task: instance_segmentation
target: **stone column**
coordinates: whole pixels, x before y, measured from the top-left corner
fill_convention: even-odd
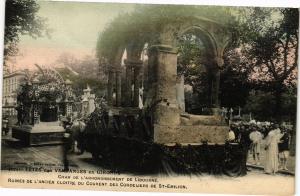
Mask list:
[[[108,78],[107,93],[107,101],[109,106],[112,106],[113,104],[113,94],[114,80],[115,82],[114,77],[114,70],[109,70]]]
[[[116,72],[116,105],[117,107],[121,106],[121,81],[122,83],[121,79],[122,81],[121,76],[121,69],[117,69]]]
[[[219,99],[219,95],[220,77],[220,71],[221,70],[217,69],[212,72],[211,85],[211,103],[212,111],[214,115],[220,115],[219,108],[220,110]]]
[[[133,105],[134,107],[138,107],[139,105],[139,88],[141,87],[142,71],[142,61],[138,61],[134,66],[134,88],[133,101]]]
[[[131,107],[131,106],[138,107],[139,101],[139,87],[141,86],[142,72],[142,63],[144,63],[140,60],[125,60],[126,70],[126,95],[125,93],[126,99],[126,106]],[[132,82],[133,80],[134,87],[133,94],[132,91]]]
[[[177,100],[179,107],[183,113],[184,111],[185,113],[185,104],[184,87],[184,76],[182,75],[178,76],[177,77],[176,90]]]
[[[130,61],[126,60],[124,61],[126,68],[126,82],[125,99],[125,106],[129,107],[132,106],[132,82],[133,76],[132,63]]]
[[[154,92],[154,100],[152,100],[152,104],[154,107],[154,123],[160,125],[172,125],[172,126],[180,124],[180,109],[179,109],[176,97],[176,89],[177,67],[177,51],[173,48],[169,46],[163,45],[155,45],[149,48],[149,63],[151,63],[150,67],[152,68],[153,76],[151,77],[152,83],[151,87]],[[154,140],[158,141],[162,138],[157,138],[161,134],[154,131]]]
[[[218,69],[214,76],[213,81],[214,79],[213,90],[213,106],[215,107],[219,107],[219,94],[220,78],[220,72]]]

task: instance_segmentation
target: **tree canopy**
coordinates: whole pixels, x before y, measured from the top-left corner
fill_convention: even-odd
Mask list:
[[[99,36],[97,44],[97,53],[98,57],[111,57],[112,54],[116,53],[117,48],[122,45],[125,45],[134,39],[135,41],[157,43],[162,29],[166,26],[166,24],[183,22],[191,18],[201,17],[214,22],[218,21],[219,25],[225,25],[231,28],[233,21],[234,23],[233,17],[230,13],[232,8],[226,7],[206,6],[162,5],[137,5],[133,12],[121,14],[108,24],[106,28]]]
[[[224,57],[224,65],[221,70],[220,96],[222,106],[230,107],[239,106],[245,106],[245,111],[252,111],[257,114],[265,110],[268,115],[268,111],[263,107],[277,108],[270,113],[271,117],[280,120],[281,116],[286,114],[286,108],[290,108],[294,103],[295,91],[297,83],[297,69],[298,53],[299,13],[298,9],[284,8],[241,8],[206,6],[145,5],[137,5],[136,9],[132,13],[121,14],[111,22],[99,36],[97,44],[97,52],[98,58],[106,57],[110,58],[115,55],[119,46],[128,47],[128,43],[133,40],[137,42],[155,44],[158,42],[161,30],[168,24],[179,23],[197,17],[202,17],[213,22],[217,21],[221,25],[225,25],[232,35],[232,41],[225,50]],[[196,36],[191,33],[179,37],[178,42],[179,55],[178,56],[178,72],[186,76],[185,82],[194,87],[195,92],[200,94],[209,90],[206,84],[207,78],[205,71],[205,66],[201,66],[202,56],[205,50],[201,41],[201,37]],[[252,102],[248,99],[255,97],[259,100]],[[261,108],[261,110],[257,110],[256,106]],[[257,91],[253,94],[252,90]]]
[[[298,9],[286,8],[248,8],[240,10],[240,25],[235,29],[239,38],[237,48],[228,51],[225,55],[230,65],[236,68],[236,70],[242,73],[247,71],[248,80],[257,90],[261,90],[272,93],[273,96],[268,97],[274,99],[276,110],[275,108],[273,115],[279,122],[282,116],[283,97],[283,94],[290,88],[296,88],[297,82],[298,44],[299,13]]]
[[[40,37],[44,35],[49,35],[50,30],[46,26],[46,19],[41,17],[37,15],[40,7],[35,0],[6,0],[5,15],[5,26],[4,49],[4,57],[12,56],[16,54],[18,51],[17,45],[19,41],[19,35],[29,35],[34,38]]]

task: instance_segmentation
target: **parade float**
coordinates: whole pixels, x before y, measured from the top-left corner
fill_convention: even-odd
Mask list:
[[[210,18],[191,15],[179,16],[167,7],[163,8],[164,16],[143,19],[146,12],[156,11],[155,5],[147,10],[125,17],[125,21],[134,21],[121,23],[115,21],[101,34],[98,44],[98,51],[99,61],[103,60],[108,68],[107,99],[107,106],[97,109],[89,116],[86,129],[82,136],[83,148],[91,153],[94,159],[99,160],[103,167],[127,172],[140,173],[156,173],[160,172],[173,173],[197,173],[226,174],[231,176],[246,175],[246,158],[245,149],[236,143],[227,143],[229,128],[220,114],[219,97],[220,70],[223,65],[222,55],[231,37],[226,27]],[[203,57],[203,61],[209,76],[210,95],[209,115],[195,115],[186,113],[184,109],[184,96],[179,76],[177,72],[177,59],[178,55],[176,45],[177,38],[186,33],[192,33],[200,37],[206,49]],[[143,108],[139,107],[141,98],[140,89],[143,89]],[[146,49],[147,53],[147,62],[140,59]],[[121,62],[125,49],[127,54],[125,62]],[[141,23],[135,21],[138,17]],[[121,30],[116,32],[115,27]],[[194,13],[190,9],[188,13]],[[162,21],[164,25],[160,25]]]
[[[37,65],[38,71],[31,73],[27,73],[27,76],[20,88],[17,97],[17,117],[18,121],[16,125],[12,127],[12,137],[18,139],[22,144],[31,146],[34,145],[57,144],[62,143],[62,137],[65,131],[61,125],[59,120],[60,116],[72,116],[72,108],[74,100],[74,96],[72,92],[71,83],[68,79],[66,82],[57,71],[51,68],[42,67]]]

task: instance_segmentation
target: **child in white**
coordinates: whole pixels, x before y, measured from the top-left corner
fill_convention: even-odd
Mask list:
[[[256,129],[255,129],[250,133],[249,137],[252,142],[252,148],[251,148],[253,156],[255,166],[256,165],[260,165],[260,152],[261,148],[262,134]]]

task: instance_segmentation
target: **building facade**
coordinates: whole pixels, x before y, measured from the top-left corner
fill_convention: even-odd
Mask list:
[[[15,117],[17,114],[17,112],[15,108],[17,103],[17,92],[22,82],[23,81],[24,81],[26,75],[24,71],[20,70],[19,71],[15,71],[10,73],[5,72],[3,79],[3,85],[2,104],[2,108],[3,114],[11,117]]]

